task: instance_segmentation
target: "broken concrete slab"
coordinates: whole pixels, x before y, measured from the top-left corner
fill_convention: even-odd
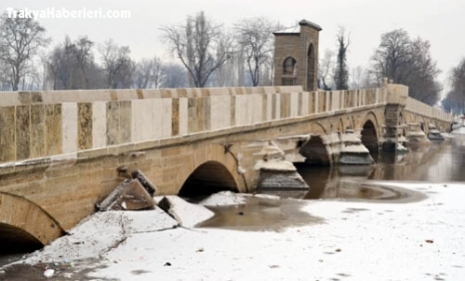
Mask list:
[[[156,187],[140,170],[134,170],[131,174],[133,178],[138,180],[150,195],[152,196],[154,195],[156,191]]]
[[[158,202],[158,206],[180,223],[183,227],[193,227],[213,217],[214,213],[205,207],[200,205],[192,204],[185,201],[181,198],[177,196],[166,196]]]
[[[96,205],[96,206],[99,211],[117,210],[140,210],[144,209],[153,208],[155,204],[154,200],[138,180],[134,179],[126,179],[108,196],[101,203]]]

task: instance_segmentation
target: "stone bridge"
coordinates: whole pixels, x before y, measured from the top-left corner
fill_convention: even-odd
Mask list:
[[[156,195],[200,193],[220,189],[229,189],[248,193],[256,188],[259,171],[253,167],[263,158],[259,153],[270,140],[284,151],[288,160],[298,162],[313,158],[330,165],[338,164],[340,153],[344,148],[344,136],[349,133],[359,137],[364,145],[371,150],[376,150],[384,144],[395,142],[401,125],[414,122],[422,124],[427,134],[430,123],[443,132],[450,129],[451,116],[408,97],[408,89],[404,86],[385,83],[382,88],[350,91],[303,91],[302,86],[278,86],[274,87],[145,90],[109,90],[30,92],[4,92],[0,104],[0,238],[35,242],[46,244],[64,233],[94,211],[95,203],[107,195],[124,179],[123,166],[129,171],[140,169],[157,187]]]

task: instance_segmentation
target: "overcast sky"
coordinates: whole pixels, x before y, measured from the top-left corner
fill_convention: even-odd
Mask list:
[[[339,26],[344,26],[350,33],[350,42],[348,60],[349,67],[367,66],[374,49],[379,45],[381,33],[403,28],[413,37],[420,37],[430,41],[432,58],[437,61],[439,67],[443,72],[440,77],[441,82],[445,82],[449,72],[465,55],[465,0],[81,0],[77,1],[59,0],[2,0],[0,8],[35,9],[60,8],[73,9],[131,10],[131,19],[38,19],[53,39],[52,45],[62,42],[66,34],[73,39],[80,35],[87,35],[91,40],[100,43],[112,37],[117,44],[130,46],[134,59],[156,55],[167,60],[167,48],[160,40],[160,26],[183,23],[187,15],[191,15],[203,10],[208,17],[219,23],[224,23],[225,27],[229,27],[245,18],[263,16],[287,26],[291,26],[301,19],[306,19],[318,24],[324,29],[320,33],[320,55],[327,49],[336,50],[335,35]]]

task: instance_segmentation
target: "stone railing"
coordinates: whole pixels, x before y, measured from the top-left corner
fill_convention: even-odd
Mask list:
[[[413,98],[408,97],[406,105],[406,110],[423,116],[439,120],[441,121],[452,122],[453,118],[453,115],[445,112],[440,109],[432,107]]]
[[[384,89],[322,92],[303,92],[301,85],[281,87],[186,89],[142,90],[106,90],[31,92],[2,92],[0,103],[0,163],[14,162],[28,159],[75,153],[81,151],[178,137],[198,133],[226,129],[239,126],[248,126],[260,123],[289,118],[293,118],[377,104],[385,101]]]

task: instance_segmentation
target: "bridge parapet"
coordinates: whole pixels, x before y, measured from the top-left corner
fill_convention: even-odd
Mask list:
[[[53,157],[63,158],[61,154],[71,158],[81,151],[187,136],[198,133],[215,131],[291,118],[296,118],[377,104],[385,102],[385,95],[382,89],[322,92],[304,92],[300,86],[279,86],[274,87],[190,89],[128,90],[102,90],[38,92],[3,92],[0,104],[0,163],[15,162],[34,158]]]
[[[430,106],[415,99],[409,97],[407,100],[406,110],[419,115],[430,118],[436,119],[441,121],[452,122],[453,120],[453,116],[451,113],[447,113],[438,108],[435,108]]]
[[[407,105],[408,93],[408,87],[404,85],[396,84],[385,84],[385,86],[387,90],[387,103],[390,104],[397,104],[403,106]]]

